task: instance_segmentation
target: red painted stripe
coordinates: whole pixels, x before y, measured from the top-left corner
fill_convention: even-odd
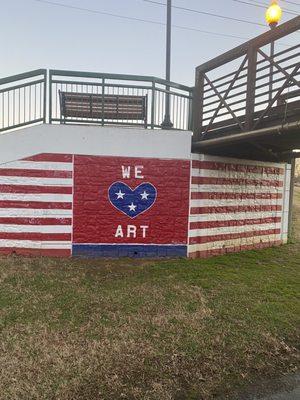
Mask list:
[[[280,234],[281,230],[282,229],[267,229],[269,230],[253,231],[247,232],[231,233],[227,234],[211,235],[205,236],[193,237],[189,239],[189,243],[190,245],[195,244],[202,244],[206,243],[223,241],[242,238],[256,237],[259,236],[271,235]]]
[[[23,225],[51,225],[55,226],[59,225],[71,225],[72,223],[72,219],[70,218],[42,218],[34,217],[30,218],[16,217],[0,217],[0,224],[4,224]],[[1,231],[1,226],[0,229]]]
[[[72,155],[68,154],[57,154],[43,153],[41,154],[36,155],[26,158],[25,158],[21,161],[33,161],[42,162],[40,161],[49,162],[72,162]]]
[[[233,206],[199,207],[192,207],[191,210],[191,214],[212,214],[225,213],[223,214],[229,213],[252,212],[276,211],[281,211],[283,206],[279,205],[260,205],[248,206],[238,205],[237,206]]]
[[[22,256],[35,256],[56,257],[70,257],[71,255],[71,250],[69,249],[35,249],[13,248],[7,248],[5,247],[1,248],[0,246],[0,254],[3,255],[10,255],[14,254]]]
[[[72,178],[72,171],[47,170],[29,169],[1,169],[0,167],[0,176],[10,176],[29,177],[33,177],[52,178]]]
[[[29,202],[17,201],[0,201],[0,208],[12,208],[33,209],[72,209],[72,203],[68,202],[43,202],[33,201]]]
[[[250,225],[269,224],[276,223],[280,223],[281,221],[281,217],[271,217],[267,218],[252,219],[236,220],[214,221],[191,222],[190,225],[190,229],[206,229],[222,227],[243,226]]]
[[[1,232],[1,226],[0,228],[0,239],[15,240],[19,240],[24,241],[22,240],[44,241],[71,241],[71,234],[69,233],[49,233],[27,232]]]
[[[282,181],[274,180],[267,180],[263,179],[257,180],[253,179],[235,178],[228,178],[206,177],[192,177],[192,184],[196,184],[201,185],[201,184],[212,185],[240,185],[244,186],[248,185],[262,187],[260,186],[276,187],[280,187],[284,186]]]
[[[0,193],[8,193],[37,194],[35,193],[42,194],[72,194],[72,187],[70,186],[43,186],[23,185],[0,185]]]
[[[192,160],[192,167],[195,168],[208,170],[229,171],[237,172],[254,173],[265,174],[280,175],[284,175],[284,169],[282,168],[268,166],[264,166],[246,165],[242,164],[226,163],[211,161],[206,161]]]
[[[236,199],[240,200],[245,199],[261,200],[270,199],[270,200],[277,199],[282,199],[283,196],[282,193],[254,193],[256,192],[248,193],[239,193],[217,192],[192,192],[191,197],[191,199],[216,199],[220,200],[224,199],[227,200]]]
[[[272,247],[282,245],[282,240],[277,240],[279,241],[273,241],[257,243],[258,244],[244,245],[238,246],[218,249],[214,249],[205,251],[198,251],[190,253],[189,252],[189,257],[192,258],[206,258],[214,256],[222,255],[227,253],[231,253],[245,251],[254,250]]]

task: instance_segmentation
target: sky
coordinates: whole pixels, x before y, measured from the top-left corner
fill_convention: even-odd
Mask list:
[[[166,0],[157,0],[150,2],[142,0],[0,0],[1,9],[0,42],[1,53],[0,64],[0,78],[39,68],[65,69],[69,70],[114,73],[145,75],[164,77],[165,65],[165,33],[166,7],[158,3],[166,3]],[[265,26],[233,21],[173,8],[173,25],[197,30],[182,29],[172,26],[172,65],[171,80],[182,84],[193,85],[196,66],[268,30],[264,17],[264,9],[253,4],[268,4],[269,0],[245,0],[241,2],[234,0],[173,0],[173,6],[183,7],[245,20],[261,24]],[[280,4],[290,11],[300,14],[300,0],[281,1]],[[158,23],[150,23],[97,13],[99,12],[152,21]],[[296,16],[284,12],[282,22],[286,21]],[[77,9],[75,7],[92,10],[91,12]],[[71,6],[75,8],[67,8],[59,5]]]

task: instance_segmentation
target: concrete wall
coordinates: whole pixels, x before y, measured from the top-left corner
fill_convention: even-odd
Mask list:
[[[290,165],[242,160],[193,154],[192,159],[191,188],[191,203],[189,235],[189,257],[206,257],[230,252],[267,247],[287,242],[289,201]]]
[[[0,254],[14,253],[64,256],[117,257],[123,256],[142,257],[180,256],[203,257],[235,251],[278,245],[287,242],[289,204],[290,165],[242,160],[191,154],[191,133],[184,132],[90,126],[41,125],[0,135]]]
[[[151,131],[143,129],[135,129],[56,125],[35,127],[2,135],[0,141],[0,252],[26,254],[96,256],[187,256],[190,171],[190,156],[191,134],[187,132]]]

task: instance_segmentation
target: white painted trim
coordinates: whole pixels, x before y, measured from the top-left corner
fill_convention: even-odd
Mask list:
[[[0,164],[12,161],[16,161],[36,154],[45,153],[75,154],[82,155],[110,156],[148,158],[175,159],[190,160],[191,136],[191,132],[170,130],[151,130],[140,128],[108,127],[103,127],[87,125],[74,125],[42,124],[40,125],[26,128],[11,132],[5,133],[0,135]]]

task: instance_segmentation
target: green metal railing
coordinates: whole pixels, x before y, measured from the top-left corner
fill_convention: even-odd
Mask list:
[[[191,129],[192,117],[191,113],[192,107],[192,96],[193,88],[154,77],[148,76],[126,75],[120,74],[94,73],[73,71],[49,70],[49,123],[84,123],[106,125],[142,125],[152,129],[160,128],[163,121],[165,110],[166,100],[169,95],[170,101],[170,113],[174,129],[187,130]],[[62,107],[59,94],[60,92],[77,94],[79,101],[78,107],[80,107],[80,93],[84,102],[87,93],[97,99],[102,96],[113,97],[117,98],[119,96],[130,100],[136,97],[145,97],[147,101],[146,118],[146,122],[128,118],[109,118],[105,114],[101,115],[88,117],[79,115],[65,118],[62,114]]]
[[[46,97],[47,71],[44,69],[39,69],[30,72],[12,76],[6,78],[0,79],[0,132],[25,126],[39,123],[46,122]]]
[[[150,76],[145,76],[54,70],[39,69],[33,71],[0,79],[0,132],[40,123],[63,123],[105,125],[143,126],[149,129],[159,129],[163,121],[167,96],[170,100],[170,113],[174,129],[185,130],[190,130],[192,122],[192,98],[193,88],[183,85]],[[99,115],[99,97],[101,105],[101,97],[115,100],[121,97],[123,109],[130,108],[135,99],[145,99],[144,119],[143,121],[118,113],[113,117],[104,113]],[[63,110],[60,93],[62,92],[69,96],[78,98],[75,106],[78,110],[87,106],[80,103],[80,96],[83,100],[90,96],[98,102],[98,114],[85,115],[81,112],[73,112],[71,117],[63,115]],[[125,106],[128,99],[128,107]]]

